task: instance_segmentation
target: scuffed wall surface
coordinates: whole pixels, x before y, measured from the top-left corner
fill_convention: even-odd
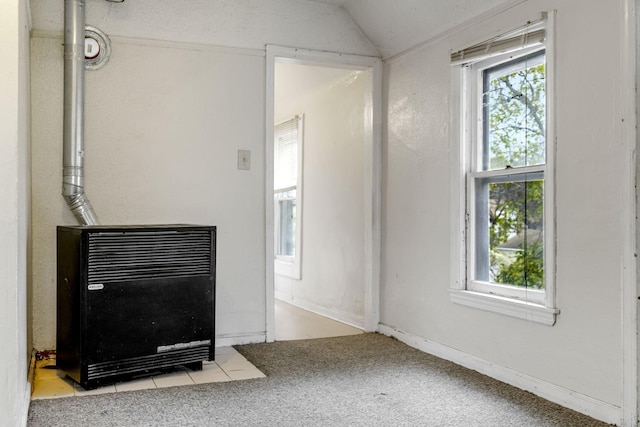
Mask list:
[[[620,93],[616,84],[619,73],[619,10],[596,3],[551,0],[529,2],[387,63],[385,67],[386,127],[384,136],[383,231],[381,321],[385,324],[489,362],[616,406],[621,406],[621,262],[623,237],[620,232],[621,134],[616,112]],[[557,111],[556,195],[557,199],[557,306],[561,311],[555,326],[550,327],[454,304],[449,299],[450,274],[451,214],[449,179],[454,162],[449,157],[451,135],[449,110],[452,104],[449,50],[477,43],[502,30],[515,27],[539,15],[540,11],[556,8],[557,12]]]

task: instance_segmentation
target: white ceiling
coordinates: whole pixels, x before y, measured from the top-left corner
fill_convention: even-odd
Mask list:
[[[432,38],[448,30],[490,10],[505,4],[515,2],[513,0],[339,0],[310,0],[344,8],[351,17],[378,50],[383,58],[389,58]]]

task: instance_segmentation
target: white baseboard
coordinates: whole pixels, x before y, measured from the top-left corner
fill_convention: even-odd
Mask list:
[[[23,398],[19,404],[20,405],[19,412],[18,425],[22,427],[26,427],[27,425],[28,415],[30,403],[30,399],[32,390],[32,382],[27,382],[24,394],[23,393]]]
[[[262,343],[266,342],[266,332],[253,332],[255,333],[231,334],[226,334],[216,335],[215,340],[215,347],[227,347],[235,345],[242,345],[247,344]]]
[[[318,305],[308,301],[302,301],[298,299],[294,300],[290,295],[276,290],[274,294],[275,299],[277,299],[300,308],[330,319],[343,323],[356,328],[364,330],[364,319],[353,315],[353,314],[335,310],[330,310],[325,307]]]
[[[455,363],[516,387],[530,392],[545,399],[607,423],[621,425],[623,413],[620,407],[613,405],[574,391],[490,362],[443,345],[400,330],[384,324],[378,324],[378,333],[393,337],[410,346],[422,351]]]
[[[288,303],[294,305],[292,301],[292,298],[290,294],[275,289],[274,292],[274,298]]]
[[[25,390],[22,401],[19,402],[18,425],[22,427],[27,427],[28,414],[33,387],[35,375],[36,353],[37,353],[34,348],[31,353],[27,375],[27,382],[25,386]]]

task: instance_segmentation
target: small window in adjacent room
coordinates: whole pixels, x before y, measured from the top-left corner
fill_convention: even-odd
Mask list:
[[[549,324],[555,323],[554,291],[553,184],[553,132],[549,60],[550,54],[548,20],[542,20],[500,37],[452,54],[452,63],[459,83],[460,113],[455,120],[460,123],[458,167],[459,171],[459,227],[455,242],[463,242],[465,248],[459,248],[453,262],[460,266],[457,284],[452,291],[452,300],[462,304]]]
[[[275,262],[274,269],[276,274],[297,279],[301,278],[301,261],[302,187],[302,164],[303,116],[297,116],[274,126],[274,207]]]

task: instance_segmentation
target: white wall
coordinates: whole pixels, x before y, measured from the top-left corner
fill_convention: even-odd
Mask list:
[[[297,114],[304,114],[303,218],[302,239],[302,280],[296,280],[276,275],[274,284],[277,297],[313,311],[362,327],[364,320],[364,171],[365,106],[371,91],[371,72],[329,69],[322,67],[277,63],[275,77],[275,123],[281,122]],[[331,75],[322,84],[313,76]]]
[[[622,403],[621,310],[622,220],[619,214],[621,206],[622,158],[619,79],[621,62],[619,48],[620,9],[618,4],[605,7],[602,2],[532,0],[434,42],[412,53],[395,58],[385,65],[386,127],[384,138],[383,233],[381,323],[443,348],[447,348],[532,379],[550,387],[558,386],[568,395],[579,396],[594,407],[601,406],[613,414]],[[539,12],[556,8],[557,12],[557,151],[556,155],[557,237],[557,306],[561,312],[554,327],[544,326],[453,304],[449,299],[450,273],[450,227],[449,178],[451,138],[450,120],[451,88],[450,50],[468,46],[539,16]]]
[[[0,426],[14,426],[25,425],[30,392],[27,377],[30,346],[27,341],[27,248],[29,229],[29,182],[28,178],[29,150],[29,48],[28,44],[29,30],[28,2],[20,0],[3,2],[0,8],[0,56],[3,62],[0,84],[0,128],[2,132],[2,142],[0,146],[0,198],[4,207],[0,210],[0,318],[0,334],[3,338],[3,350],[0,355]]]
[[[186,9],[177,2],[87,2],[87,23],[97,25],[112,37],[111,61],[101,70],[86,73],[85,158],[86,191],[102,224],[193,223],[218,225],[217,278],[217,345],[264,340],[265,330],[264,130],[265,104],[265,69],[264,44],[273,42],[304,47],[371,53],[368,43],[353,24],[347,25],[346,13],[334,7],[308,2],[275,1],[268,8],[264,1],[221,1],[195,2]],[[61,5],[52,6],[50,2],[33,2],[35,33],[32,39],[33,135],[33,316],[34,346],[38,349],[55,348],[55,225],[76,223],[61,197],[63,47],[61,43]],[[237,149],[252,151],[251,171],[236,170]],[[231,43],[242,49],[214,47]]]
[[[190,223],[218,225],[217,276],[217,335],[258,334],[264,330],[264,294],[262,280],[264,267],[262,219],[264,215],[262,196],[263,156],[263,57],[257,56],[114,43],[112,60],[104,69],[87,75],[85,148],[86,152],[86,189],[102,224]],[[55,344],[55,225],[75,223],[60,195],[61,170],[59,163],[62,153],[61,138],[55,137],[61,127],[61,114],[52,114],[49,105],[62,105],[62,49],[58,39],[34,38],[32,42],[33,63],[34,173],[34,260],[39,260],[34,272],[34,330],[37,348],[52,348]],[[236,149],[247,149],[253,152],[252,171],[236,170]]]

